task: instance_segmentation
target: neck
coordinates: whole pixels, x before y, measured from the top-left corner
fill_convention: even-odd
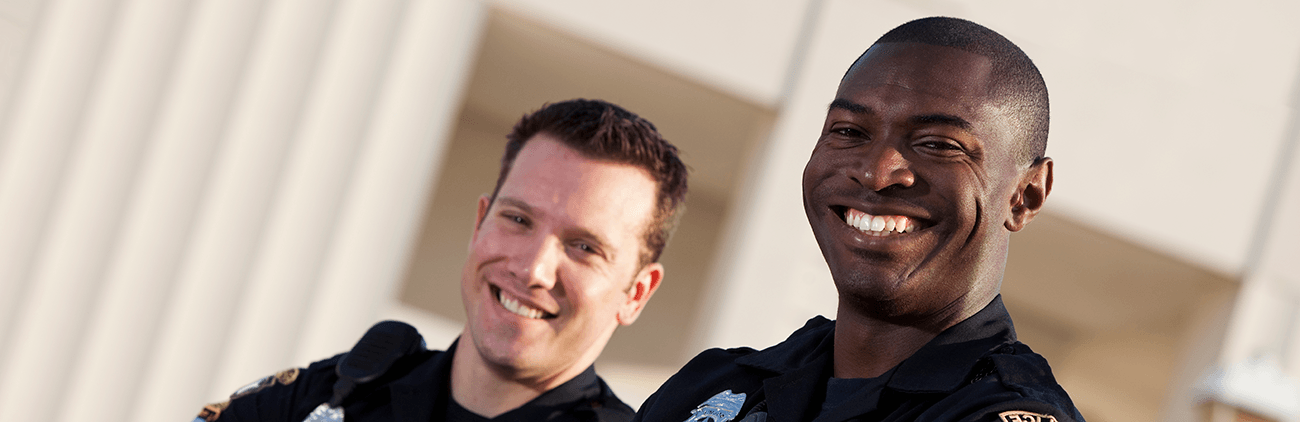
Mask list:
[[[871,378],[880,376],[906,359],[935,337],[938,333],[913,326],[899,325],[867,317],[851,312],[844,312],[841,305],[837,318],[834,335],[833,364],[833,376],[839,378]]]
[[[965,303],[946,317],[922,322],[912,321],[901,322],[876,317],[860,312],[852,306],[848,306],[842,301],[838,308],[834,335],[833,376],[840,378],[871,378],[879,376],[901,363],[946,329],[964,320],[980,310],[992,300],[991,295],[987,300]]]
[[[578,373],[542,378],[533,378],[519,377],[504,368],[498,368],[484,360],[477,350],[473,340],[465,331],[457,345],[453,358],[450,378],[452,396],[456,402],[469,411],[488,418],[493,418],[523,405],[574,377]]]

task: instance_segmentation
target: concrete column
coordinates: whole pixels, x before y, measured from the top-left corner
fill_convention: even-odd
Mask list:
[[[0,369],[6,368],[11,360],[6,358],[17,333],[11,333],[31,285],[29,278],[32,264],[37,260],[50,215],[58,197],[68,159],[75,147],[82,115],[91,94],[91,88],[117,7],[117,1],[51,1],[45,7],[44,17],[37,22],[30,56],[22,71],[25,77],[10,104],[12,111],[0,137],[4,150],[0,155],[0,215],[0,273]],[[5,397],[5,384],[0,384],[0,397]]]
[[[406,3],[401,0],[349,0],[342,3],[329,34],[317,79],[311,89],[312,101],[307,105],[297,139],[286,165],[285,172],[266,226],[260,252],[231,329],[230,337],[213,385],[217,393],[230,391],[253,380],[289,366],[301,366],[307,363],[291,361],[302,327],[307,307],[318,282],[325,253],[332,241],[335,225],[361,145],[362,137],[373,116],[372,110]]]
[[[48,0],[31,0],[24,2],[7,1],[0,3],[0,133],[6,133],[7,119],[16,95],[22,92],[25,65],[33,44],[43,10]],[[4,162],[4,155],[7,138],[0,135],[0,162]]]
[[[22,385],[26,395],[41,396],[55,404],[49,409],[75,413],[98,401],[106,408],[95,406],[84,416],[97,416],[108,413],[125,418],[123,402],[99,401],[127,389],[121,389],[123,379],[87,380],[101,369],[81,367],[111,352],[96,346],[134,340],[132,327],[112,334],[89,329],[105,316],[102,311],[113,311],[100,300],[105,270],[110,262],[132,186],[155,118],[161,94],[171,68],[189,2],[135,0],[124,3],[104,58],[102,74],[98,75],[83,128],[67,172],[61,199],[52,213],[51,225],[31,278],[34,288],[26,298],[27,310],[20,318],[20,325],[37,338],[16,337],[14,360],[50,388],[31,389],[32,380],[9,378]],[[44,408],[27,401],[17,409],[30,419],[31,408]],[[70,398],[64,390],[64,386],[77,390]],[[90,342],[83,334],[96,333]],[[100,394],[99,388],[115,393]]]
[[[145,50],[159,47],[153,43],[181,43],[170,78],[141,74],[136,84],[145,89],[160,89],[163,97],[150,132],[141,135],[151,143],[139,166],[133,193],[122,193],[128,203],[111,259],[105,269],[102,289],[87,331],[83,352],[74,367],[74,376],[60,420],[128,421],[149,362],[176,274],[222,130],[261,9],[260,0],[233,1],[188,3],[161,1],[137,2],[129,8],[149,20],[149,35],[130,44],[132,49]],[[123,30],[139,26],[125,16]]]
[[[369,127],[337,225],[337,231],[329,247],[295,361],[304,362],[350,348],[382,311],[389,308],[411,252],[431,186],[439,168],[458,111],[486,11],[482,3],[472,0],[414,1],[403,22],[393,57],[375,111],[376,118]]]
[[[1300,421],[1300,259],[1300,180],[1300,72],[1293,82],[1289,116],[1282,130],[1282,137],[1268,182],[1262,214],[1258,221],[1241,291],[1229,321],[1229,331],[1225,337],[1218,367],[1211,368],[1202,382],[1200,399],[1228,405],[1280,421]]]
[[[157,344],[134,411],[133,420],[174,420],[192,417],[203,402],[219,398],[210,395],[210,383],[228,338],[230,322],[239,310],[249,272],[262,249],[262,235],[283,172],[285,159],[297,134],[303,106],[311,98],[308,89],[314,79],[318,54],[334,11],[334,2],[301,0],[270,3],[256,33],[246,77],[238,87],[230,121],[218,129],[222,132],[212,173],[200,200],[200,208],[165,310]]]
[[[81,145],[85,127],[83,117],[96,96],[94,85],[118,9],[117,1],[63,1],[50,3],[36,35],[38,40],[26,69],[26,86],[12,104],[14,112],[3,136],[6,150],[0,168],[0,264],[0,354],[0,420],[49,420],[58,408],[61,390],[69,375],[68,366],[76,352],[98,279],[75,268],[64,271],[58,265],[98,265],[102,257],[96,254],[112,234],[103,231],[105,222],[97,219],[92,210],[73,210],[61,205],[86,205],[96,203],[93,176],[107,175],[109,188],[122,187],[114,157],[101,162],[84,155],[104,145]],[[76,242],[74,230],[88,228],[85,248]]]

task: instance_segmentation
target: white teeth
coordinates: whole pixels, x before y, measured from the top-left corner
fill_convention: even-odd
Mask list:
[[[524,305],[515,300],[508,297],[503,293],[498,291],[498,299],[504,308],[515,314],[532,319],[540,319],[545,316],[545,312]]]
[[[873,216],[854,209],[848,209],[845,214],[845,220],[847,224],[867,234],[875,236],[882,236],[894,233],[908,233],[916,230],[916,222],[910,218],[903,216]]]

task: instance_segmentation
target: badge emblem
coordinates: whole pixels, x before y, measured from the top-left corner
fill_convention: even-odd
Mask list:
[[[303,422],[344,422],[344,413],[342,408],[336,407],[332,407],[327,403],[323,403],[313,410]]]
[[[746,398],[746,393],[732,393],[730,389],[719,393],[702,403],[695,409],[691,411],[691,417],[684,422],[727,422],[733,420],[739,412]]]
[[[999,413],[1000,421],[1005,422],[1058,422],[1053,416],[1025,411],[1018,411],[1007,411]]]

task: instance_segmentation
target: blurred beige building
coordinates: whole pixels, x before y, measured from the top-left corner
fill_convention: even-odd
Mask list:
[[[1300,420],[1300,98],[1300,2],[1250,1],[656,0],[646,1],[558,0],[0,0],[0,421],[188,421],[201,406],[262,375],[345,351],[374,321],[394,317],[417,324],[432,347],[443,348],[457,335],[463,320],[457,284],[478,196],[492,188],[504,135],[516,118],[548,101],[585,97],[612,100],[654,121],[694,169],[688,213],[664,258],[668,276],[640,322],[617,333],[597,366],[624,399],[636,405],[691,356],[708,346],[772,346],[813,314],[833,315],[836,295],[802,211],[799,177],[841,73],[878,35],[907,20],[935,14],[968,18],[996,29],[1024,48],[1045,74],[1054,106],[1049,154],[1056,160],[1057,180],[1045,214],[1014,239],[1003,292],[1022,339],[1049,358],[1061,382],[1090,421]]]

